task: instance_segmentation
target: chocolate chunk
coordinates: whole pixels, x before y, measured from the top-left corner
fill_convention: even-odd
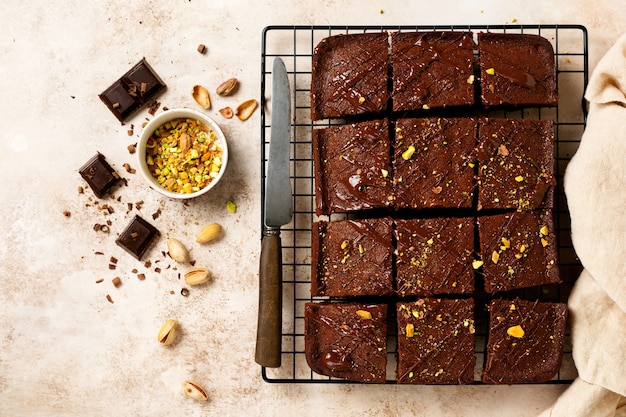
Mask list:
[[[98,153],[94,156],[80,168],[79,172],[86,181],[97,197],[102,198],[120,178],[119,174],[106,162],[105,158],[102,154]]]
[[[131,222],[116,240],[116,244],[120,246],[137,259],[140,260],[150,245],[153,240],[159,233],[157,229],[145,220],[138,216],[135,216]]]
[[[154,71],[144,58],[119,79],[117,80],[102,93],[99,96],[113,114],[122,122],[129,117],[137,110],[164,89],[167,87],[162,80]]]

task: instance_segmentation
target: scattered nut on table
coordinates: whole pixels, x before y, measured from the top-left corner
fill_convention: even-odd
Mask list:
[[[206,243],[219,237],[222,231],[221,225],[217,223],[212,223],[204,227],[199,233],[196,238],[196,243]]]
[[[167,239],[168,252],[171,258],[175,261],[180,263],[184,263],[189,262],[189,254],[187,249],[178,239],[172,238]]]
[[[177,321],[172,319],[168,319],[163,325],[159,331],[158,336],[158,340],[161,344],[165,345],[169,345],[173,343],[177,336],[179,331],[179,325]]]
[[[183,390],[187,396],[196,400],[201,401],[208,401],[208,396],[205,390],[198,384],[192,381],[187,380],[182,383]]]
[[[237,78],[230,78],[222,83],[217,87],[216,92],[218,95],[225,96],[230,95],[236,88],[238,84],[238,82]]]
[[[204,267],[195,267],[186,272],[184,275],[185,282],[189,285],[199,285],[207,282],[211,277],[211,275],[208,269]]]

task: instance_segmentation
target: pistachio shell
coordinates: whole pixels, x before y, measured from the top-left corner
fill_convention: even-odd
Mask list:
[[[229,107],[227,105],[227,107],[220,109],[219,112],[223,117],[227,119],[231,119],[233,116],[233,110]]]
[[[208,281],[211,277],[211,275],[207,268],[203,267],[195,267],[186,272],[184,275],[185,282],[189,285],[199,285],[204,283]]]
[[[177,336],[179,330],[179,326],[177,320],[168,319],[163,325],[160,330],[158,334],[158,340],[161,344],[166,345],[170,345],[174,341]]]
[[[178,240],[174,238],[168,238],[167,243],[168,248],[168,252],[171,258],[175,261],[180,263],[184,263],[189,262],[189,255],[188,251],[184,245]]]
[[[187,380],[182,383],[182,387],[185,394],[189,397],[199,401],[208,401],[208,396],[205,390],[198,384],[192,381]]]
[[[258,105],[257,101],[254,98],[249,100],[245,101],[238,106],[236,110],[236,114],[239,119],[243,121],[247,120],[254,112]]]
[[[199,105],[205,109],[209,109],[211,107],[211,103],[208,91],[206,88],[200,85],[194,85],[192,92],[192,96]]]

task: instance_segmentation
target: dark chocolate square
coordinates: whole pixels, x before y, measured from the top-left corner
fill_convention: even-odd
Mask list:
[[[398,119],[395,129],[395,141],[393,163],[394,206],[398,208],[422,209],[427,208],[471,208],[474,190],[474,169],[476,140],[477,134],[476,119],[471,118]]]
[[[470,106],[474,104],[474,96],[473,53],[474,45],[471,32],[396,32],[391,34],[393,87],[392,98],[394,111],[401,111],[458,106]]]
[[[561,365],[567,315],[567,303],[552,303],[514,299],[513,301],[503,300],[493,300],[489,306],[489,327],[482,381],[491,384],[511,384],[547,382],[557,374]]]
[[[535,34],[492,33],[478,33],[478,49],[480,58],[481,88],[481,94],[482,102],[485,107],[506,106],[510,107],[527,106],[554,106],[558,105],[555,58],[552,44],[545,38]]]
[[[133,219],[116,240],[116,244],[123,248],[130,254],[140,261],[152,242],[159,234],[158,230],[155,227],[139,216],[135,216]]]
[[[312,371],[318,374],[360,382],[369,383],[384,383],[386,379],[387,351],[387,304],[337,303],[305,303],[305,311],[304,330],[306,359]]]
[[[516,212],[487,216],[481,216],[477,218],[481,253],[481,257],[483,262],[482,271],[485,283],[485,291],[491,294],[510,290],[560,282],[556,231],[553,224],[553,213],[549,210],[528,212]]]
[[[398,330],[397,363],[397,384],[467,384],[474,382],[474,368],[475,364],[474,341],[475,326],[474,321],[474,299],[448,299],[426,298],[411,302],[400,302],[396,303]]]
[[[97,197],[101,198],[117,183],[120,178],[119,174],[110,166],[103,155],[98,153],[94,156],[81,167],[79,171],[80,175],[85,179],[92,190]]]
[[[359,296],[363,295],[382,296],[393,294],[392,260],[393,256],[392,235],[392,223],[390,218],[350,220],[327,222],[322,221],[313,223],[312,238],[312,266],[311,291],[313,296]]]
[[[474,287],[474,271],[472,265],[474,257],[474,217],[470,218],[442,218],[395,220],[396,226],[394,230],[397,244],[396,255],[396,292],[400,297],[415,295],[422,297],[435,295],[450,294],[472,294]]]
[[[387,120],[374,120],[313,130],[313,151],[315,182],[316,211],[318,215],[387,207],[391,205],[393,198],[389,131]]]
[[[122,122],[132,115],[136,111],[165,88],[165,84],[143,57],[142,60],[133,67],[104,91],[99,96],[113,114]]]
[[[552,208],[553,200],[553,189],[556,184],[555,171],[554,144],[555,126],[552,120],[488,118],[480,120],[479,131],[478,158],[478,209],[502,209],[533,210],[539,208]]]

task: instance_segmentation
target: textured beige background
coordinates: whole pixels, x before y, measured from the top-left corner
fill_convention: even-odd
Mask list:
[[[242,81],[236,97],[217,100],[209,113],[221,121],[215,110],[259,95],[261,30],[272,24],[504,24],[514,18],[520,23],[579,23],[589,27],[591,68],[623,31],[626,11],[618,1],[559,0],[526,2],[450,0],[401,2],[389,0],[319,1],[168,0],[164,1],[4,0],[0,21],[0,126],[0,240],[0,416],[101,416],[300,415],[533,416],[552,403],[565,386],[528,386],[410,387],[342,385],[278,385],[264,383],[253,360],[256,321],[260,210],[259,111],[245,124],[235,119],[221,123],[230,143],[231,158],[226,179],[210,194],[187,205],[161,198],[144,186],[138,176],[125,173],[122,163],[137,164],[125,147],[137,139],[146,110],[134,116],[135,136],[130,137],[96,96],[144,55],[169,85],[161,100],[167,107],[194,106],[188,93],[195,83],[213,86],[233,75]],[[139,213],[148,219],[160,208],[162,214],[153,222],[164,234],[146,257],[154,264],[148,269],[114,245],[114,236],[128,223],[127,202],[145,201]],[[130,181],[106,201],[116,212],[105,217],[89,192],[79,196],[76,188],[83,183],[76,170],[98,150]],[[178,294],[181,286],[174,264],[162,255],[166,235],[176,236],[190,247],[194,259],[213,270],[215,280],[184,298]],[[173,316],[183,324],[179,342],[167,348],[154,340],[162,322]],[[202,224],[220,221],[227,231],[220,241],[201,247],[192,242]],[[180,393],[180,382],[189,377],[205,385],[211,400],[201,404],[187,399]],[[93,232],[92,224],[112,220],[110,235]],[[226,199],[237,201],[237,214],[225,210]],[[110,255],[120,259],[116,271],[107,269]],[[200,42],[208,46],[208,54],[200,56],[195,49]],[[130,271],[135,267],[148,276],[141,282]],[[117,275],[123,279],[122,287],[115,289],[110,282]],[[116,304],[105,301],[109,293]]]

